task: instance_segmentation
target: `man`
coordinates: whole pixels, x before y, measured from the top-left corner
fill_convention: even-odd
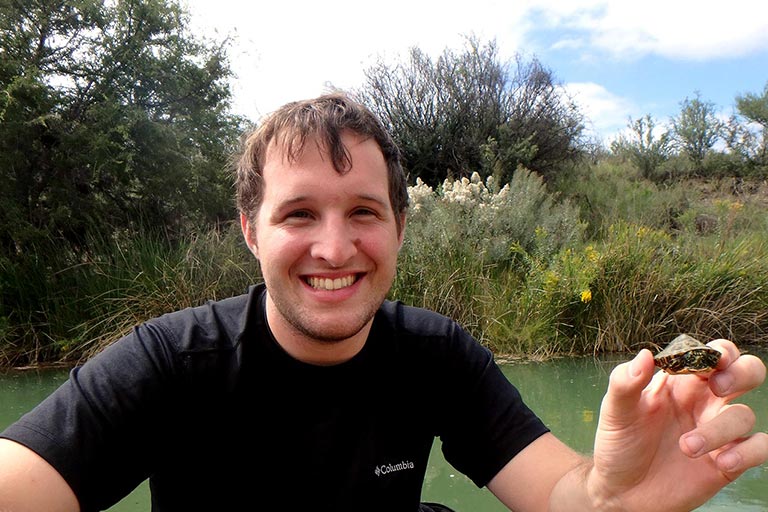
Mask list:
[[[447,460],[515,511],[643,511],[663,501],[665,511],[693,510],[740,474],[768,459],[768,435],[750,433],[756,418],[746,405],[730,405],[731,400],[763,382],[766,367],[754,356],[740,355],[733,343],[718,339],[710,344],[724,354],[711,377],[655,375],[651,353],[646,350],[613,371],[601,411],[593,459],[580,456],[558,441],[524,404],[514,387],[504,378],[489,353],[452,321],[436,314],[384,300],[394,278],[397,256],[404,234],[408,198],[398,150],[382,126],[364,107],[339,94],[283,106],[248,138],[238,169],[238,202],[245,241],[261,265],[265,285],[254,287],[245,295],[166,315],[142,325],[70,375],[70,380],[32,412],[6,430],[0,443],[0,511],[89,511],[107,508],[149,477],[154,510],[259,510],[264,503],[288,510],[354,511],[417,511],[431,443],[440,435]]]

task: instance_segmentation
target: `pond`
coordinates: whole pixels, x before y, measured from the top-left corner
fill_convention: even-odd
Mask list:
[[[591,451],[598,417],[599,405],[607,386],[610,370],[619,362],[614,358],[564,358],[544,362],[506,363],[501,366],[509,379],[517,385],[529,406],[538,413],[555,434],[574,449],[586,453]],[[443,458],[436,440],[424,485],[423,500],[442,502],[460,512],[500,512],[506,510],[487,490],[477,488],[466,477],[456,472]],[[0,373],[0,430],[34,406],[67,378],[67,371],[59,369]],[[696,510],[704,512],[726,511],[753,512],[768,510],[768,467],[762,466],[748,471],[741,478],[724,489],[708,503]],[[113,512],[146,512],[150,511],[148,486],[144,484],[108,511]],[[768,430],[768,383],[743,399],[758,414],[758,430]],[[765,362],[768,352],[759,352]]]

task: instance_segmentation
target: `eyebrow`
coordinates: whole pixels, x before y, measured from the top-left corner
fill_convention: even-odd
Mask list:
[[[390,203],[388,199],[385,201],[376,196],[365,194],[361,194],[355,197],[357,197],[364,200],[373,202],[379,205],[384,208],[390,207]]]

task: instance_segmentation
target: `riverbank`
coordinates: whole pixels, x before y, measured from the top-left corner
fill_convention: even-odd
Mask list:
[[[534,173],[520,172],[507,187],[474,178],[430,188],[423,184],[410,187],[412,204],[397,277],[390,296],[412,305],[433,309],[457,320],[498,355],[539,359],[566,354],[628,353],[664,345],[678,333],[686,332],[702,339],[721,337],[758,345],[768,344],[768,245],[765,183],[727,180],[682,182],[662,186],[639,178],[612,164],[601,164],[559,186],[560,193],[551,192]],[[0,367],[36,366],[42,364],[74,364],[85,360],[141,322],[167,312],[242,293],[260,278],[257,264],[242,242],[238,226],[234,223],[179,237],[149,232],[129,238],[117,230],[111,239],[90,240],[86,253],[75,248],[44,247],[17,260],[0,259]]]

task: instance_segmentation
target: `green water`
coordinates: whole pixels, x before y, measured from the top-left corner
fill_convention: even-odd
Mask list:
[[[513,363],[503,365],[504,372],[518,387],[529,406],[538,413],[557,436],[578,451],[589,452],[592,446],[600,402],[606,388],[610,371],[617,362],[605,359],[581,358],[577,359],[562,359],[540,363]],[[476,488],[468,479],[454,470],[443,458],[437,441],[426,476],[423,495],[423,500],[441,502],[461,512],[500,512],[506,510],[488,491]],[[28,371],[0,374],[0,429],[15,420],[40,401],[67,378],[66,370]],[[768,467],[764,466],[750,470],[698,510],[706,512],[724,511],[755,512],[768,510]],[[149,487],[144,484],[112,508],[109,512],[149,512]],[[768,430],[768,384],[744,397],[744,402],[752,406],[758,417],[758,430]],[[759,354],[765,362],[768,353]]]

